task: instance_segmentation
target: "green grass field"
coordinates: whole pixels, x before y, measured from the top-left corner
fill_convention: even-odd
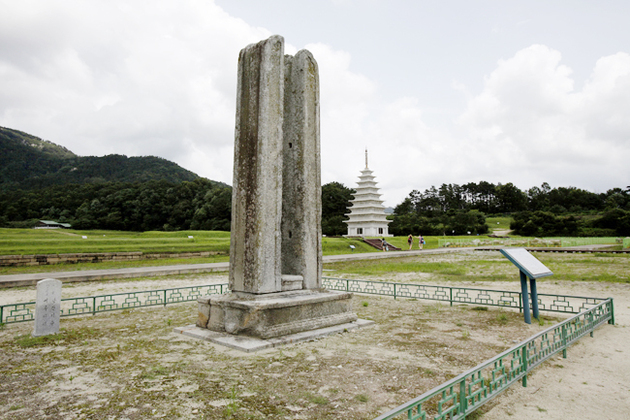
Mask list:
[[[495,232],[493,231],[501,230],[501,231],[510,229],[510,223],[514,220],[510,217],[486,217],[486,223],[489,227],[490,232]]]
[[[502,281],[518,281],[518,269],[503,256],[497,252],[475,252],[434,255],[430,254],[383,260],[364,260],[327,263],[325,275],[332,277],[343,277],[360,278],[373,277],[395,281],[400,281],[399,274],[409,274],[420,279],[427,275],[433,278],[448,281],[481,281],[485,282]],[[584,254],[551,254],[534,252],[533,255],[549,268],[554,275],[537,280],[543,282],[567,281],[574,282],[590,281],[608,283],[630,283],[630,254],[606,254],[602,253]]]
[[[0,255],[58,254],[62,253],[125,252],[140,251],[148,253],[157,252],[171,252],[212,251],[225,254],[229,253],[230,237],[229,232],[185,231],[177,232],[149,232],[93,231],[61,230],[31,229],[0,229]]]
[[[146,232],[57,230],[35,229],[0,229],[0,255],[22,255],[82,253],[117,252],[176,253],[198,251],[210,251],[217,254],[204,258],[173,258],[156,260],[99,262],[98,267],[103,269],[148,266],[218,262],[229,261],[230,232],[212,231]],[[354,239],[323,237],[322,242],[324,256],[355,253],[381,252],[360,240]],[[70,264],[24,267],[0,267],[0,274],[15,274],[46,271],[88,270],[96,268],[93,263]],[[406,237],[393,237],[386,240],[403,249],[408,249]],[[426,237],[426,248],[437,248],[437,237]],[[417,249],[416,241],[413,249]]]
[[[58,230],[35,229],[0,229],[0,255],[20,255],[105,252],[126,252],[141,251],[145,253],[172,253],[198,251],[210,251],[225,255],[229,254],[230,233],[214,231],[144,232]],[[324,255],[371,252],[379,251],[357,239],[323,237],[322,242]],[[408,249],[406,237],[387,237],[388,242],[404,250]],[[438,237],[425,237],[427,243],[423,248],[437,248]],[[417,239],[414,237],[414,249],[417,249]],[[354,251],[349,245],[355,246]]]

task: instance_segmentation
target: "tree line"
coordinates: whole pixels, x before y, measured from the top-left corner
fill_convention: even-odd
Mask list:
[[[464,185],[450,184],[443,184],[437,189],[434,185],[423,192],[414,189],[395,209],[395,215],[389,231],[398,236],[407,232],[416,234],[421,233],[430,235],[449,234],[461,235],[466,234],[486,233],[485,215],[511,214],[514,219],[511,227],[517,234],[525,236],[610,236],[630,234],[627,226],[630,222],[630,187],[610,189],[604,193],[596,193],[573,187],[551,188],[548,183],[522,191],[511,183],[497,185],[484,181],[477,183],[468,183]]]
[[[164,180],[133,183],[117,182],[86,184],[69,184],[61,186],[52,186],[37,190],[22,190],[0,191],[0,225],[8,227],[30,227],[39,219],[70,223],[74,229],[101,229],[131,231],[167,230],[230,230],[231,210],[231,187],[204,178],[176,183]]]
[[[458,235],[487,233],[486,215],[511,214],[514,219],[512,227],[517,234],[528,236],[613,236],[630,234],[630,187],[625,189],[615,188],[599,194],[572,187],[551,188],[548,184],[522,191],[510,183],[503,185],[482,181],[463,185],[444,184],[437,188],[433,186],[422,192],[414,189],[395,209],[388,230],[395,235]],[[39,219],[70,223],[75,229],[105,229],[131,231],[166,230],[230,230],[231,212],[231,187],[205,178],[199,178],[192,181],[174,182],[166,180],[153,180],[145,182],[103,182],[80,184],[54,185],[39,189],[19,190],[0,190],[0,227],[32,227]],[[322,186],[322,232],[328,236],[344,235],[347,231],[345,220],[355,191],[338,182],[332,182]]]
[[[171,182],[166,180],[130,183],[126,182],[108,182],[54,186],[39,189],[19,190],[0,190],[0,227],[32,227],[40,220],[51,220],[71,224],[74,229],[100,229],[130,231],[169,230],[209,230],[230,231],[232,187],[202,178],[193,181]],[[340,183],[333,182],[322,186],[322,223],[324,234],[329,236],[346,234],[347,229],[343,221],[354,191]]]

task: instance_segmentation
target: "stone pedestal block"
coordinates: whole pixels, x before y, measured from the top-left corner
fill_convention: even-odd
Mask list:
[[[206,296],[198,299],[199,311],[197,326],[215,331],[261,338],[266,339],[322,328],[344,323],[357,321],[357,316],[352,311],[352,293],[340,292],[305,290],[261,295],[234,293],[222,296]]]

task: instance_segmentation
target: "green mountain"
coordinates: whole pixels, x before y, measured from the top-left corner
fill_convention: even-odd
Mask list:
[[[0,190],[18,189],[29,190],[56,185],[113,182],[144,182],[154,180],[164,180],[172,182],[192,181],[199,178],[199,176],[166,159],[152,156],[138,157],[129,157],[122,155],[111,155],[100,157],[89,156],[85,157],[78,156],[64,147],[17,130],[0,127]]]

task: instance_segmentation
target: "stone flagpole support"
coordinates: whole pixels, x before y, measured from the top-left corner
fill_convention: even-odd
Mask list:
[[[326,291],[322,286],[321,181],[319,87],[318,65],[310,52],[301,49],[295,56],[284,55],[284,38],[272,35],[269,39],[245,47],[239,54],[232,210],[232,223],[229,278],[231,293],[223,296],[207,296],[200,298],[197,326],[218,332],[267,339],[355,322],[358,318],[352,311],[352,293]]]

